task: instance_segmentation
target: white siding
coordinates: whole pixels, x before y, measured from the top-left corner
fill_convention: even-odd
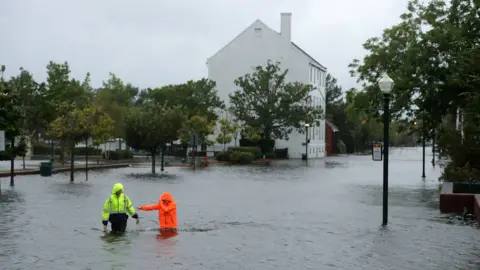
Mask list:
[[[325,83],[326,71],[314,67],[311,63],[315,63],[312,59],[291,43],[291,13],[281,13],[281,28],[284,33],[279,34],[259,20],[256,21],[235,39],[207,61],[208,71],[208,77],[216,82],[219,97],[227,103],[230,101],[228,95],[234,92],[237,88],[234,83],[235,79],[246,74],[251,73],[253,68],[259,65],[265,65],[269,59],[273,61],[280,61],[282,70],[289,68],[286,80],[290,82],[296,81],[312,85],[317,88],[311,94],[313,98],[312,105],[320,106],[325,110]],[[325,157],[325,137],[324,120],[320,121],[320,127],[310,127],[310,141],[308,153],[309,158]],[[305,134],[293,132],[288,141],[282,140],[276,140],[276,148],[288,148],[290,158],[300,158],[305,151],[305,146],[301,144],[305,142]],[[211,150],[222,150],[223,146],[216,144]],[[228,146],[234,146],[233,142]]]

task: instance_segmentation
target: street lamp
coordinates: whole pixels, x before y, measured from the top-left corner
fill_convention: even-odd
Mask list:
[[[307,163],[308,161],[308,145],[309,141],[308,136],[308,130],[310,125],[308,124],[309,123],[305,124],[306,133],[305,131],[306,136],[305,139],[306,137],[305,148],[305,159]]]
[[[390,99],[390,94],[394,84],[394,82],[386,73],[378,82],[380,90],[382,91],[384,99],[384,140],[383,144],[384,148],[383,171],[383,220],[382,224],[383,226],[387,225],[388,219],[388,159],[389,155],[388,151],[389,145],[389,123],[390,105],[389,107]]]

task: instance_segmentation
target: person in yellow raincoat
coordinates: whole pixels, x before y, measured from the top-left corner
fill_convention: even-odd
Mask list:
[[[124,188],[121,183],[117,183],[113,185],[112,193],[110,196],[105,202],[102,213],[102,222],[104,227],[104,231],[106,232],[108,223],[110,221],[112,232],[124,233],[126,229],[128,217],[129,215],[136,219],[136,223],[139,224],[139,217],[135,210],[132,203],[130,199],[124,192]]]

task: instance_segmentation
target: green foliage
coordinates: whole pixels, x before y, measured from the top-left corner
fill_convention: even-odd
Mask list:
[[[231,147],[227,150],[231,152],[246,152],[251,153],[254,155],[255,159],[258,159],[262,157],[263,156],[261,151],[259,148],[255,147]]]
[[[227,161],[229,160],[229,156],[231,152],[227,151],[221,151],[223,152],[218,152],[215,156],[216,160],[219,161]]]
[[[409,2],[407,11],[401,15],[401,22],[384,31],[381,37],[369,39],[363,46],[368,52],[363,61],[355,60],[351,63],[352,72],[365,86],[364,92],[368,97],[370,108],[380,113],[382,96],[376,82],[383,73],[388,73],[396,83],[392,93],[392,110],[395,117],[406,121],[421,120],[421,128],[411,130],[424,137],[432,139],[441,125],[440,135],[442,142],[440,147],[450,161],[445,170],[445,177],[466,177],[463,172],[468,171],[475,172],[478,168],[478,137],[466,134],[477,129],[478,121],[473,115],[479,115],[477,109],[480,104],[476,98],[480,93],[480,68],[478,64],[480,57],[480,48],[478,44],[478,35],[480,28],[479,2],[472,0],[434,0],[424,4],[416,0]],[[465,111],[462,132],[457,134],[451,120],[445,120],[451,115],[454,119],[458,109]],[[408,119],[402,119],[406,112]],[[452,173],[460,170],[463,173]]]
[[[226,106],[224,104],[217,95],[216,84],[214,81],[207,79],[203,79],[196,81],[189,81],[183,84],[173,85],[168,85],[160,88],[148,89],[140,96],[138,104],[152,101],[167,106],[179,106],[182,110],[188,119],[197,116],[203,117],[211,121],[217,120],[216,109],[222,109]]]
[[[312,91],[312,86],[296,82],[292,83],[286,82],[286,77],[288,70],[282,71],[279,66],[278,62],[274,64],[268,61],[265,67],[260,66],[256,67],[252,73],[236,79],[235,83],[240,89],[229,95],[232,106],[231,111],[236,118],[247,126],[261,133],[265,139],[288,139],[290,133],[294,130],[304,132],[304,123],[312,123],[323,117],[321,108],[311,106],[310,92]]]
[[[236,127],[231,124],[227,119],[222,119],[220,120],[219,121],[220,127],[220,131],[216,139],[217,142],[224,145],[224,152],[226,149],[226,144],[230,143],[232,141],[233,137],[232,138],[232,133],[236,132]]]
[[[125,131],[127,144],[134,148],[145,151],[153,155],[158,154],[161,148],[165,147],[167,143],[169,143],[178,139],[185,117],[180,107],[168,107],[153,103],[143,104],[143,107],[132,108],[126,118],[126,129]]]
[[[236,151],[232,151],[229,156],[229,162],[233,164],[239,164],[243,165],[250,164],[255,160],[255,156],[253,153],[249,152]]]
[[[111,151],[107,151],[101,154],[104,159],[113,160],[117,160],[132,159],[133,157],[133,152],[129,150],[122,150],[116,149],[118,150]]]
[[[196,115],[192,117],[184,122],[182,127],[180,130],[180,136],[182,143],[187,144],[189,139],[192,135],[198,134],[198,145],[212,145],[213,143],[212,141],[208,140],[207,136],[213,133],[215,128],[215,121],[208,120],[208,118]]]
[[[60,116],[51,123],[50,124],[47,133],[51,138],[67,142],[72,146],[76,143],[83,141],[91,137],[109,137],[112,130],[113,122],[110,117],[98,109],[91,107],[86,107],[82,109],[75,108],[65,102],[62,107],[72,109],[67,113]]]

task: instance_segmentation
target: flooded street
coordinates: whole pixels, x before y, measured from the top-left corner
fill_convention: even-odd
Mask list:
[[[183,168],[167,168],[167,177],[153,179],[141,174],[149,172],[149,168],[129,168],[90,172],[88,182],[84,182],[85,174],[78,172],[74,185],[68,182],[68,173],[46,178],[38,176],[17,176],[15,188],[8,187],[8,177],[1,180],[0,210],[0,265],[2,269],[267,269],[480,269],[480,228],[454,223],[438,212],[438,178],[441,168],[433,169],[430,163],[431,156],[427,157],[426,181],[421,179],[421,148],[392,151],[390,159],[389,227],[382,230],[382,162],[373,162],[370,156],[335,157],[309,161],[308,167],[301,161],[280,162],[271,167],[215,167],[194,171]],[[155,203],[163,191],[170,191],[177,202],[177,212],[180,231],[177,236],[165,240],[158,235],[157,213],[137,211],[141,219],[139,226],[130,217],[126,235],[116,236],[102,233],[101,210],[115,182],[121,182],[135,205]]]

